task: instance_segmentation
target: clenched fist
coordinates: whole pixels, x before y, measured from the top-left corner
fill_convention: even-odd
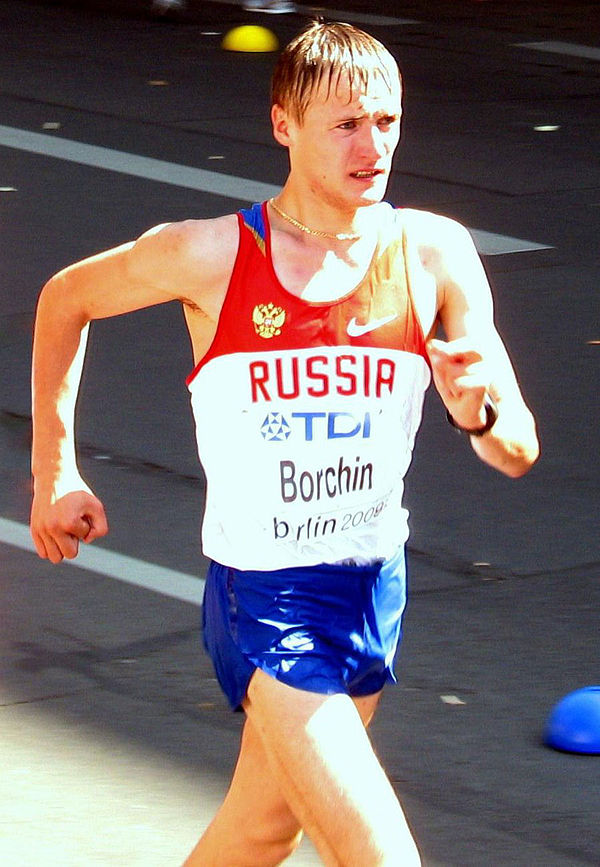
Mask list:
[[[31,533],[38,555],[56,564],[65,559],[72,559],[77,556],[80,541],[88,543],[108,533],[108,525],[103,505],[93,494],[82,490],[70,492],[53,502],[44,502],[42,498],[36,495],[33,502],[31,517]]]

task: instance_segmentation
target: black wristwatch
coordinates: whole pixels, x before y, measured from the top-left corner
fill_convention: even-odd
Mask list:
[[[484,404],[486,415],[486,422],[482,427],[474,429],[467,429],[457,424],[450,412],[446,409],[447,420],[457,431],[464,433],[470,436],[481,437],[493,427],[498,417],[498,411],[497,406],[490,394],[486,392],[484,400]]]

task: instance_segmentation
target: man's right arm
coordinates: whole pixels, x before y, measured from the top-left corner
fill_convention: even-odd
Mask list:
[[[103,507],[82,478],[77,465],[74,429],[75,408],[83,363],[89,322],[177,299],[203,311],[207,316],[217,318],[233,261],[238,234],[234,216],[215,220],[170,224],[151,230],[136,241],[87,259],[68,267],[51,278],[42,290],[37,309],[33,356],[32,391],[33,431],[32,469],[34,488],[31,522],[31,532],[38,554],[56,563],[76,556],[80,540],[88,542],[105,534],[108,529]]]

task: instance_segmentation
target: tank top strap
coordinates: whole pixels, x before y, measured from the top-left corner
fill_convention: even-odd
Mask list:
[[[256,246],[263,256],[266,256],[266,230],[265,210],[266,202],[252,204],[251,207],[240,210],[237,214],[241,237],[243,238],[245,233],[249,233],[250,237],[254,239]]]

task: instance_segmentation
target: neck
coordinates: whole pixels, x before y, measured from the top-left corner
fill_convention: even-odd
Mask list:
[[[300,200],[285,194],[285,190],[280,194],[268,202],[280,219],[303,235],[334,241],[345,242],[358,240],[368,234],[368,224],[365,220],[360,218],[356,210],[351,216],[347,213],[343,214],[331,208],[324,208],[320,202],[315,209],[306,206],[304,199]]]

